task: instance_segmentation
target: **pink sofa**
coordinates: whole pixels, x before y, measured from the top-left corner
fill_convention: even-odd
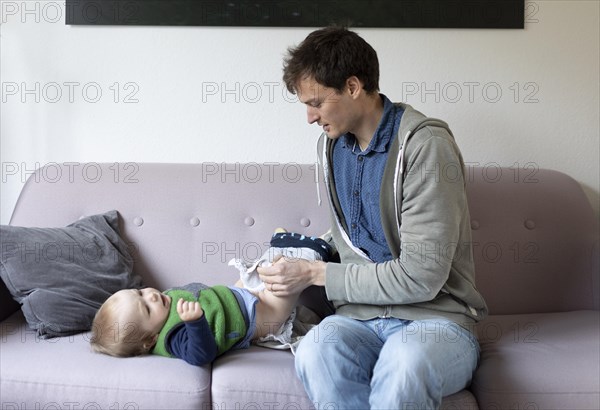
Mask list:
[[[443,409],[600,409],[600,359],[598,219],[576,180],[551,170],[486,167],[468,169],[468,187],[478,287],[487,299],[491,314],[478,328],[482,351],[480,364],[470,388],[443,399]],[[328,228],[327,204],[317,205],[314,166],[293,164],[107,164],[49,165],[28,179],[11,218],[11,225],[49,227],[66,225],[81,217],[114,209],[120,211],[122,232],[134,249],[135,269],[147,285],[162,288],[195,281],[211,284],[235,282],[237,272],[225,263],[233,257],[256,258],[266,249],[272,230],[279,225],[301,233],[320,234]],[[256,347],[223,355],[211,366],[193,367],[182,361],[150,356],[123,360],[90,352],[87,333],[47,341],[36,338],[4,287],[0,285],[0,409],[42,408],[109,409],[301,409],[312,407],[294,371],[292,353]],[[314,288],[305,293],[304,302],[320,314],[328,313],[320,289]],[[319,408],[337,408],[335,403],[319,403]]]

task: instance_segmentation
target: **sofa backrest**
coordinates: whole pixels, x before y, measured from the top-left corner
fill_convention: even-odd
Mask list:
[[[162,288],[197,281],[209,284],[234,283],[238,272],[226,263],[232,258],[255,259],[267,249],[271,233],[277,227],[311,235],[319,235],[327,230],[329,223],[327,199],[323,196],[323,206],[317,206],[315,165],[289,163],[245,164],[155,164],[151,163],[72,164],[50,164],[31,175],[22,191],[10,221],[12,225],[47,227],[65,226],[81,217],[114,209],[119,210],[123,235],[131,245],[135,260],[135,270],[148,286]],[[557,311],[598,308],[598,267],[592,267],[594,246],[598,246],[597,220],[579,184],[568,176],[555,171],[484,167],[468,169],[468,191],[473,233],[473,246],[477,272],[477,286],[484,295],[493,314]]]
[[[64,226],[84,216],[116,209],[120,215],[122,233],[131,246],[135,259],[134,268],[148,286],[162,288],[197,281],[210,285],[233,283],[240,276],[236,268],[227,266],[229,260],[237,256],[250,260],[260,257],[267,248],[274,229],[280,227],[306,234],[320,234],[326,231],[329,222],[325,206],[317,207],[314,166],[294,164],[220,164],[216,163],[180,164],[129,163],[125,164],[81,164],[70,171],[55,164],[41,169],[29,178],[20,196],[11,220],[11,225],[41,226]]]
[[[477,285],[485,298],[491,314],[537,313],[599,308],[599,275],[598,258],[599,234],[598,221],[586,196],[578,182],[562,173],[533,166],[526,168],[503,168],[491,166],[467,169],[468,196],[470,210]]]

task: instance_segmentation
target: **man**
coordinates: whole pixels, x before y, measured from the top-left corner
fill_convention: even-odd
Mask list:
[[[424,409],[438,408],[443,397],[467,387],[478,362],[479,345],[469,328],[488,314],[485,302],[475,287],[470,225],[465,188],[464,165],[460,152],[446,123],[425,117],[406,104],[394,104],[378,91],[379,69],[376,51],[355,33],[343,28],[330,27],[312,32],[298,47],[289,49],[284,64],[284,80],[287,86],[307,107],[308,122],[320,125],[324,132],[319,141],[319,161],[324,174],[331,211],[331,230],[328,237],[339,253],[340,263],[313,262],[281,259],[271,267],[259,269],[261,277],[276,296],[297,292],[311,285],[325,286],[327,296],[336,307],[336,314],[325,319],[303,339],[296,356],[296,369],[312,401],[321,406],[334,406],[339,409],[397,408]]]

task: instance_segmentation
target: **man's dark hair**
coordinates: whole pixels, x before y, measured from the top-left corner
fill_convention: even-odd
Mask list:
[[[299,82],[304,78],[313,77],[318,83],[341,92],[345,87],[346,80],[352,76],[356,76],[363,84],[365,91],[370,94],[379,90],[379,65],[376,51],[363,39],[357,34],[343,27],[328,27],[310,33],[300,45],[288,48],[288,53],[284,60],[283,79],[288,91],[295,95]]]

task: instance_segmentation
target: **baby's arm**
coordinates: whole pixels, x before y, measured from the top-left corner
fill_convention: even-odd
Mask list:
[[[217,347],[214,338],[199,302],[189,302],[179,299],[177,306],[177,312],[184,323],[169,339],[169,351],[175,356],[184,360],[193,365],[201,366],[212,362],[217,356]]]

